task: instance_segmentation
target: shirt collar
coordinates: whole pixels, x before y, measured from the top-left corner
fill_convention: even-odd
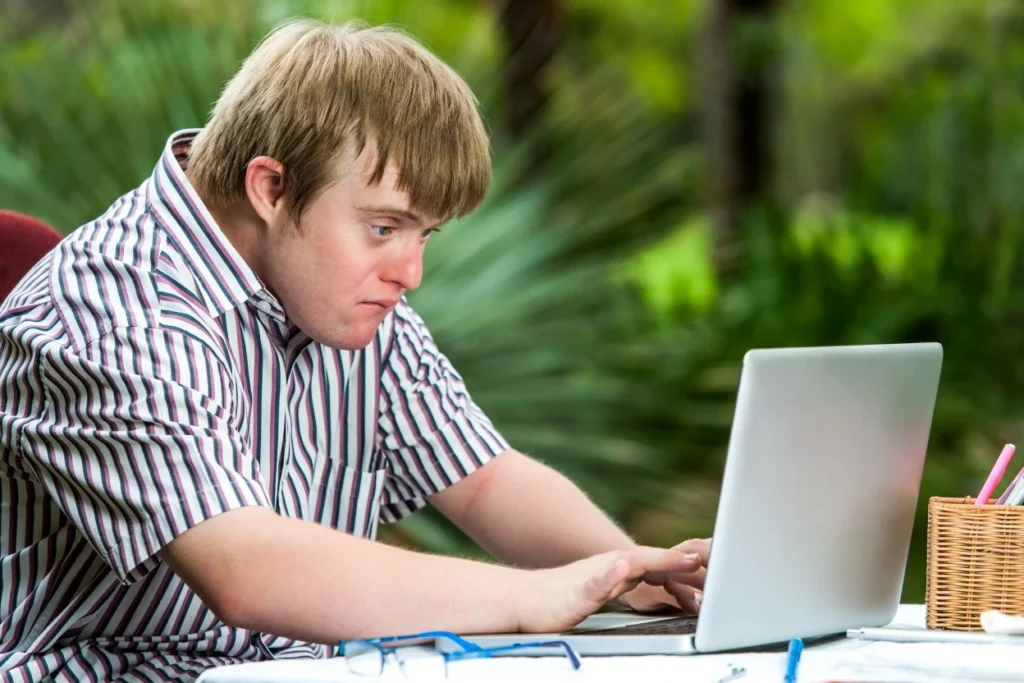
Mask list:
[[[238,307],[256,297],[255,305],[277,317],[284,318],[283,312],[260,280],[219,228],[186,176],[184,168],[187,164],[187,153],[199,130],[190,129],[177,132],[171,135],[148,183],[147,204],[153,216],[167,231],[171,240],[194,275],[196,283],[211,313],[216,316]]]

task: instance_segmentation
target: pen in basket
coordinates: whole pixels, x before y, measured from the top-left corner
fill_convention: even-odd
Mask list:
[[[1024,468],[1022,468],[1007,487],[997,500],[996,503],[1000,505],[1008,503],[1013,496],[1015,490],[1024,474]]]
[[[997,501],[997,504],[1012,504],[1017,505],[1024,501],[1024,484],[1021,483],[1024,478],[1024,466],[1021,469],[1004,491]]]
[[[983,505],[988,504],[991,496],[1003,475],[1007,467],[1015,452],[1015,446],[1012,444],[1006,444],[991,471],[981,491],[975,501],[975,505]]]
[[[1021,477],[1024,475],[1024,467],[1022,471],[1017,475],[1015,483],[1012,485],[1012,489],[1005,493],[1006,498],[1005,502],[1012,505],[1021,505],[1024,501],[1024,478]]]

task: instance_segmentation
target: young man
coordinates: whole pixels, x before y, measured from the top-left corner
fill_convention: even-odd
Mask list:
[[[488,141],[471,93],[458,76],[410,38],[393,32],[299,21],[280,27],[258,47],[224,91],[206,128],[173,134],[151,177],[64,241],[28,274],[0,310],[0,671],[5,681],[188,680],[214,664],[275,657],[325,656],[339,639],[443,629],[465,632],[558,631],[616,599],[636,609],[697,608],[708,541],[689,541],[672,550],[638,547],[562,476],[510,448],[477,406],[403,295],[420,284],[423,249],[439,225],[479,204],[490,180]],[[416,553],[373,542],[378,520],[395,521],[429,501],[509,567]]]

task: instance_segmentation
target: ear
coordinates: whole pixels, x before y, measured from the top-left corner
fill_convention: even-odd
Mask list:
[[[246,169],[245,182],[246,194],[253,209],[267,225],[276,226],[286,219],[289,207],[284,194],[284,176],[285,170],[282,164],[271,157],[259,156],[249,162]]]

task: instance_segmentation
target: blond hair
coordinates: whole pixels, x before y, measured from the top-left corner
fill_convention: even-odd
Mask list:
[[[411,209],[442,220],[470,213],[482,200],[492,177],[488,138],[473,95],[463,79],[411,37],[390,29],[362,27],[356,24],[332,25],[301,18],[276,27],[255,49],[223,91],[205,128],[196,136],[189,154],[188,175],[206,201],[217,207],[245,198],[244,182],[248,161],[265,154],[284,166],[284,190],[296,219],[321,190],[339,179],[342,162],[353,159],[370,143],[376,144],[377,155],[371,183],[379,183],[390,160],[399,170],[398,188],[409,193]]]

